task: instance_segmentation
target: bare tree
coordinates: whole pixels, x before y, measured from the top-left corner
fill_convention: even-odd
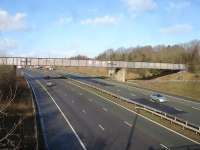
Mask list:
[[[11,115],[12,116],[9,110],[9,109],[15,101],[17,96],[18,90],[19,89],[18,86],[15,81],[12,73],[11,74],[10,72],[11,76],[5,73],[6,75],[6,77],[4,76],[2,72],[1,71],[0,86],[0,129],[0,149],[21,149],[19,148],[21,141],[22,143],[22,139],[19,132],[16,132],[16,130],[18,130],[24,119],[22,116],[18,116],[14,118],[11,122],[10,119]],[[9,126],[8,124],[9,122]]]

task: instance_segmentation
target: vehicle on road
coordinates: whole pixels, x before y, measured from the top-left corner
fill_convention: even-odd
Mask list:
[[[155,102],[162,103],[163,103],[167,101],[166,97],[165,97],[159,93],[154,93],[150,95],[150,99]]]
[[[48,79],[46,80],[50,79],[50,76],[45,76],[44,79]]]
[[[55,83],[51,82],[47,82],[46,85],[47,87],[51,87],[57,85]]]

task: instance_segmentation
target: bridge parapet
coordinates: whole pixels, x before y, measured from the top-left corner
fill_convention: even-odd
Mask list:
[[[128,68],[132,69],[136,68],[153,69],[159,69],[178,70],[184,70],[186,69],[186,65],[182,64],[176,64],[164,63],[160,63],[140,62],[136,62],[116,61],[109,61],[89,60],[73,60],[65,58],[43,58],[25,57],[0,57],[0,64],[3,65],[7,65],[26,66],[65,66],[84,67],[97,67],[116,68]]]

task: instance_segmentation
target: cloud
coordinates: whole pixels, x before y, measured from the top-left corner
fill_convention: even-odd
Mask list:
[[[12,49],[16,49],[17,47],[17,45],[15,41],[4,38],[0,38],[0,50],[2,51],[6,50],[5,51]]]
[[[73,18],[71,17],[61,17],[55,22],[59,25],[63,25],[71,23],[73,20]]]
[[[26,15],[27,14],[23,13],[19,12],[14,15],[13,16],[8,13],[7,11],[0,9],[0,32],[15,31],[23,30],[26,29],[25,21]]]
[[[191,25],[187,24],[178,24],[171,26],[162,28],[160,31],[161,33],[170,34],[181,34],[191,32],[193,28]]]
[[[157,6],[157,2],[156,4],[155,0],[122,0],[127,6],[129,10],[136,12],[142,12],[154,10]]]
[[[78,54],[76,50],[67,49],[63,48],[51,48],[43,49],[38,48],[34,49],[30,49],[28,52],[17,52],[17,56],[26,57],[53,57],[55,58],[68,57],[66,58],[74,56]],[[13,51],[9,52],[9,55],[14,56],[16,56],[16,51]],[[41,53],[38,53],[39,52]]]
[[[89,18],[81,21],[81,24],[86,25],[112,25],[117,23],[118,21],[119,23],[120,17],[110,16],[107,15],[105,16],[93,18]]]
[[[17,48],[17,45],[15,41],[8,39],[4,38],[0,38],[0,56],[5,56],[9,54],[10,54],[11,51]]]
[[[191,2],[184,0],[177,0],[175,1],[171,1],[170,0],[168,9],[171,10],[181,10],[190,6],[191,4]]]

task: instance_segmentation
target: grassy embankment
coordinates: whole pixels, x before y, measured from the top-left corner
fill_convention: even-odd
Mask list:
[[[150,112],[147,111],[143,109],[139,106],[136,105],[132,103],[127,102],[118,98],[117,98],[105,93],[106,92],[102,92],[99,90],[95,89],[91,87],[81,83],[73,80],[69,80],[65,81],[69,84],[70,84],[74,85],[80,88],[98,96],[102,98],[107,101],[110,101],[116,104],[124,107],[129,110],[137,113],[144,118],[145,118],[154,122],[160,123],[159,124],[179,133],[194,140],[198,142],[200,142],[199,134],[197,134],[194,132],[188,129],[184,129],[181,125],[175,124],[168,120],[162,117],[155,115],[154,115]]]
[[[178,72],[180,73],[176,73],[169,75],[168,75],[151,80],[132,80],[131,83],[136,83],[137,86],[143,87],[163,92],[168,93],[175,95],[187,97],[192,99],[190,100],[199,101],[200,103],[200,75],[186,72]]]
[[[4,114],[0,113],[0,149],[11,149],[15,148],[22,149],[36,149],[37,143],[37,133],[36,126],[34,109],[33,105],[31,92],[24,78],[20,76],[16,75],[16,72],[15,67],[9,66],[11,67],[5,66],[0,66],[0,92],[2,96],[0,102],[0,110],[5,113]],[[12,96],[10,95],[15,96],[13,100],[12,100],[8,97]],[[8,134],[11,129],[15,129],[10,133],[12,134]],[[16,94],[14,94],[16,88],[14,87],[17,87]]]
[[[104,76],[106,77],[108,75],[108,71],[107,68],[92,67],[66,67],[61,69],[65,69],[63,70],[71,72],[80,73],[86,75],[102,76]]]
[[[180,72],[176,73],[164,72],[164,76],[160,75],[162,77],[154,77],[155,72],[154,74],[148,70],[142,70],[136,69],[134,70],[127,70],[127,74],[126,78],[129,79],[134,79],[130,81],[136,83],[137,83],[138,86],[147,88],[155,90],[172,94],[180,96],[188,97],[195,101],[200,101],[200,74],[198,73]],[[86,75],[90,75],[103,76],[107,77],[108,73],[107,74],[108,70],[106,68],[102,68],[82,67],[65,67],[64,70],[66,71],[84,74]],[[142,78],[142,77],[146,77],[147,78]],[[154,79],[149,79],[149,78],[153,78]],[[168,74],[169,73],[169,75],[165,75]]]

